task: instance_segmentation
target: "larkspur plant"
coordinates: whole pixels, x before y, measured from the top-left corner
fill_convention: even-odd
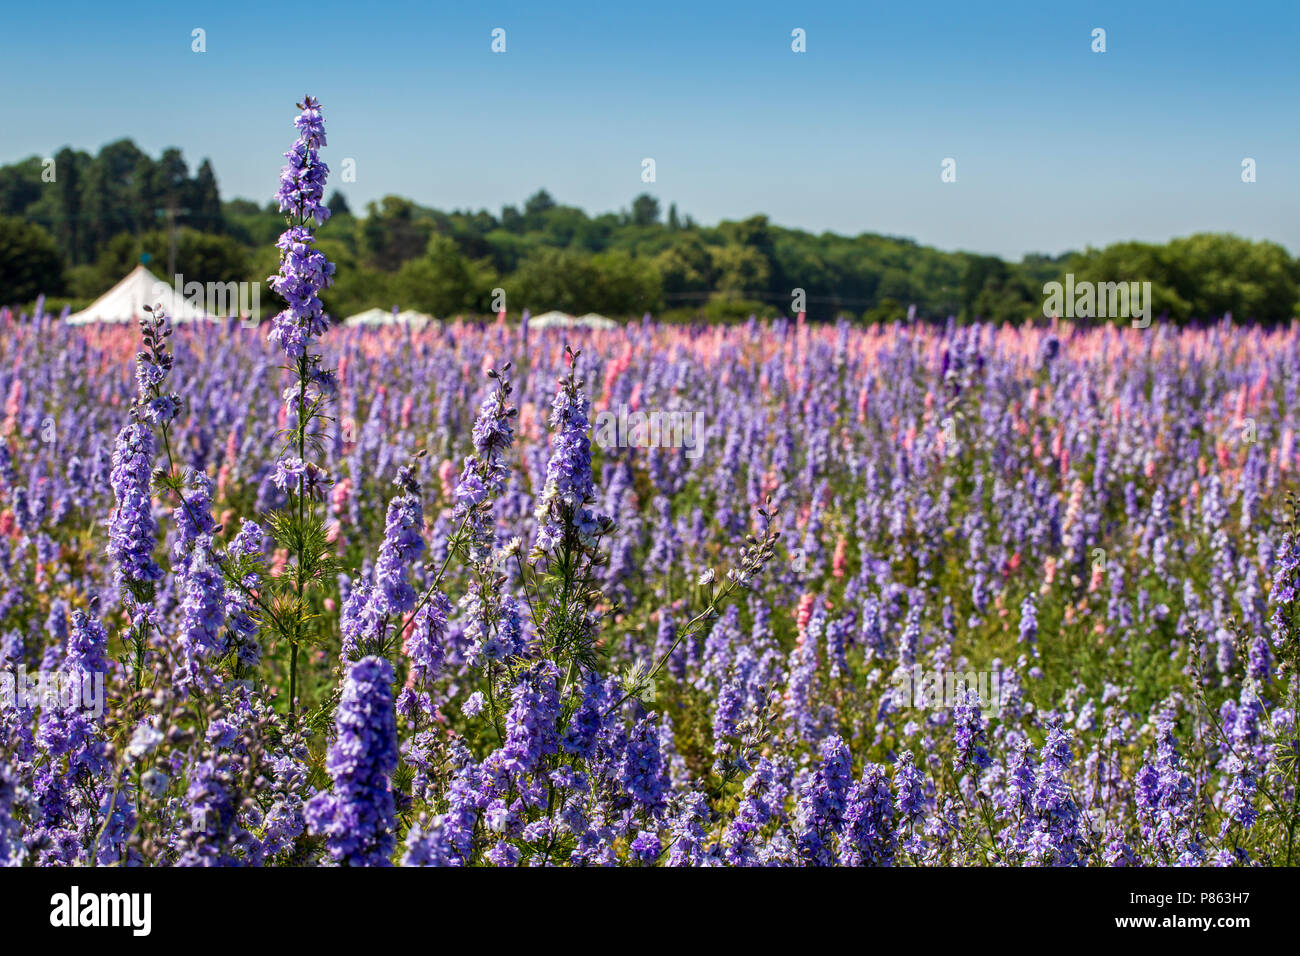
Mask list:
[[[276,196],[288,222],[272,287],[286,304],[264,333],[235,323],[176,326],[153,310],[139,330],[66,326],[47,314],[0,317],[0,674],[104,680],[108,707],[96,714],[69,702],[0,695],[0,865],[1273,865],[1300,863],[1300,506],[1285,493],[1299,466],[1300,328],[1123,329],[810,325],[779,320],[704,331],[644,322],[589,334],[572,350],[561,332],[449,321],[443,328],[331,329],[320,298],[335,272],[315,243],[327,220],[322,107],[305,98]],[[681,448],[592,443],[592,422],[609,409],[684,407],[701,410],[703,456]],[[995,701],[966,685],[923,706],[895,680],[908,673],[987,676]],[[40,441],[44,421],[58,422],[58,443]]]

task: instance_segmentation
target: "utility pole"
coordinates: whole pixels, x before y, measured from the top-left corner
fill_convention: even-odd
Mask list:
[[[184,216],[190,213],[190,209],[177,207],[174,202],[170,202],[166,208],[158,211],[166,216],[169,239],[168,275],[172,279],[175,275],[175,262],[177,253],[178,235],[176,222],[178,215]]]

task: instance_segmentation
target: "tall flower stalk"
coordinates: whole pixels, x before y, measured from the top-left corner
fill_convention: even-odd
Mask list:
[[[318,152],[327,143],[319,101],[305,96],[294,123],[299,135],[287,153],[276,198],[289,226],[276,242],[281,254],[279,273],[268,280],[273,291],[286,301],[286,308],[274,317],[269,338],[285,354],[293,381],[282,395],[291,424],[272,480],[288,497],[287,507],[271,516],[269,523],[272,536],[294,559],[293,566],[273,582],[274,625],[279,637],[289,646],[289,714],[296,713],[300,649],[314,638],[313,611],[309,591],[334,569],[323,518],[314,504],[323,498],[332,482],[326,470],[308,457],[321,454],[327,405],[336,390],[333,373],[323,368],[320,354],[312,352],[313,343],[325,332],[328,322],[319,294],[331,284],[335,268],[315,246],[315,228],[327,221],[330,213],[323,200],[328,169]]]
[[[146,306],[147,316],[140,320],[143,344],[136,361],[137,394],[127,424],[119,431],[113,453],[110,480],[116,503],[109,520],[109,554],[115,566],[115,579],[131,624],[134,684],[137,691],[143,686],[148,644],[155,616],[153,605],[157,583],[163,578],[163,571],[154,559],[158,530],[152,511],[152,477],[157,448],[154,425],[166,426],[176,416],[179,405],[177,397],[162,390],[174,360],[165,345],[171,331],[163,314]]]

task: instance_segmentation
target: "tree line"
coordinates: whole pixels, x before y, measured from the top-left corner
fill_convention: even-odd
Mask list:
[[[1016,263],[992,256],[941,251],[904,238],[865,233],[852,237],[779,227],[762,215],[705,226],[645,193],[622,211],[591,215],[540,190],[521,204],[491,211],[442,211],[389,195],[356,214],[338,191],[329,198],[333,218],[320,230],[320,247],[339,266],[337,283],[324,298],[333,315],[395,305],[443,316],[492,313],[503,289],[508,310],[597,312],[624,319],[648,312],[670,320],[722,320],[794,312],[801,303],[812,320],[843,317],[872,322],[915,316],[1017,322],[1043,314],[1044,285],[1072,272],[1077,282],[1150,281],[1155,312],[1181,322],[1233,313],[1238,319],[1285,322],[1300,311],[1300,262],[1277,243],[1201,233],[1162,244],[1127,242],[1055,256],[1028,255]],[[272,203],[221,199],[214,169],[205,159],[192,175],[180,151],[171,147],[154,160],[128,140],[119,140],[94,155],[65,147],[50,159],[32,158],[0,168],[0,301],[21,305],[42,294],[81,305],[102,293],[141,260],[159,275],[173,270],[198,281],[263,281],[278,268],[274,242],[285,222]]]

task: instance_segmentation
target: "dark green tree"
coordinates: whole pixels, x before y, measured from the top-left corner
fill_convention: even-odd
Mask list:
[[[0,302],[8,304],[20,304],[32,301],[40,294],[61,294],[64,290],[64,277],[63,262],[57,246],[51,236],[39,226],[15,217],[0,217]]]

